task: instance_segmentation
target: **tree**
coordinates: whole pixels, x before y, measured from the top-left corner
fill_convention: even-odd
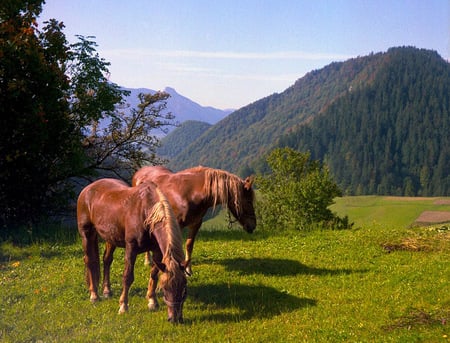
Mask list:
[[[257,209],[260,225],[264,227],[271,228],[305,229],[317,224],[335,227],[349,227],[347,218],[342,219],[338,218],[327,207],[332,204],[335,197],[343,195],[340,190],[332,179],[327,168],[318,161],[310,160],[310,153],[301,153],[289,148],[280,148],[272,151],[267,158],[267,162],[272,172],[266,176],[258,175],[256,181],[259,192]]]
[[[109,63],[100,58],[95,49],[97,44],[88,37],[78,36],[79,42],[71,46],[72,55],[67,68],[67,74],[71,79],[69,92],[71,115],[75,124],[85,137],[82,141],[87,159],[82,170],[76,176],[88,176],[92,174],[111,175],[127,180],[131,179],[132,173],[144,164],[159,164],[163,162],[156,155],[156,149],[160,143],[158,137],[149,133],[155,129],[159,129],[166,133],[165,127],[172,124],[174,117],[171,113],[166,112],[168,94],[164,92],[157,92],[153,94],[139,94],[140,103],[137,109],[128,107],[124,102],[124,96],[129,95],[129,91],[124,91],[116,84],[109,82],[107,76]]]
[[[165,127],[173,117],[170,113],[162,114],[168,94],[158,93],[152,95],[141,95],[141,104],[138,109],[126,109],[122,99],[127,93],[108,80],[108,63],[99,57],[95,50],[96,44],[89,38],[79,37],[79,43],[69,45],[63,32],[64,24],[52,19],[40,30],[36,19],[41,13],[44,0],[3,0],[0,5],[0,226],[28,223],[64,207],[73,195],[73,179],[93,175],[99,171],[108,170],[124,175],[123,168],[130,170],[144,163],[158,163],[154,153],[158,140],[149,133],[151,129]]]

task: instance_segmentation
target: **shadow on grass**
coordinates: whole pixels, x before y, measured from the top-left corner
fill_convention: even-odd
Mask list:
[[[0,230],[0,263],[14,260],[18,261],[29,258],[31,256],[39,256],[45,258],[53,258],[65,255],[67,249],[72,249],[73,245],[79,241],[77,227],[52,224],[48,225],[42,225],[31,227],[21,227],[12,229],[4,229]],[[81,242],[80,244],[80,252],[81,250]]]
[[[223,228],[219,229],[201,228],[200,229],[197,235],[197,240],[206,241],[249,241],[263,239],[273,235],[266,231],[257,231],[257,229],[252,233],[247,233],[240,225],[235,224],[232,228],[228,229]],[[187,230],[185,228],[183,232],[186,239]]]
[[[334,275],[349,274],[361,272],[365,272],[365,270],[339,269],[316,268],[307,266],[295,260],[285,259],[274,259],[252,258],[248,259],[240,258],[229,259],[221,260],[220,263],[223,264],[228,271],[236,271],[246,275],[251,274],[260,274],[270,276],[293,276],[301,274],[306,275]]]
[[[194,302],[201,302],[209,307],[213,306],[217,309],[216,313],[204,314],[198,318],[200,321],[233,322],[240,320],[261,319],[268,318],[285,313],[294,311],[305,307],[316,306],[317,302],[315,299],[302,298],[297,297],[271,287],[263,286],[253,286],[249,285],[220,283],[215,285],[202,285],[189,287],[189,299]]]

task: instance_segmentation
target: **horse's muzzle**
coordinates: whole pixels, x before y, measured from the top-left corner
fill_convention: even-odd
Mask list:
[[[169,317],[168,320],[170,323],[175,324],[184,324],[184,320],[182,316],[181,316],[177,319],[176,319],[173,317]]]
[[[182,324],[184,323],[183,316],[183,305],[185,300],[187,296],[187,291],[185,288],[181,301],[177,302],[172,302],[168,300],[164,295],[163,299],[167,306],[168,312],[168,321],[174,324]]]
[[[254,229],[255,231],[256,226],[256,222],[253,224],[246,224],[243,226],[244,230],[248,233],[253,233]]]

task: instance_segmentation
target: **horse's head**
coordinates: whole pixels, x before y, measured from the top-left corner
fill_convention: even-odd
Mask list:
[[[183,323],[183,315],[182,311],[184,302],[187,296],[187,281],[182,264],[173,260],[170,263],[175,270],[170,271],[168,267],[160,268],[163,272],[160,285],[163,292],[163,299],[167,306],[168,312],[168,321],[174,323]]]
[[[159,200],[153,207],[151,212],[146,221],[151,227],[151,231],[158,243],[160,251],[164,253],[162,260],[159,258],[154,259],[155,264],[162,273],[161,281],[159,285],[163,292],[163,298],[168,308],[168,320],[173,323],[183,323],[183,318],[182,311],[184,302],[187,295],[187,280],[183,263],[185,258],[182,247],[182,238],[181,231],[174,215],[172,208],[167,199],[157,186],[155,190]]]
[[[230,196],[228,203],[228,208],[232,214],[248,233],[252,233],[256,227],[256,217],[254,207],[254,192],[252,186],[254,179],[251,177],[247,177],[241,184],[238,194],[238,201],[231,200],[235,197]]]

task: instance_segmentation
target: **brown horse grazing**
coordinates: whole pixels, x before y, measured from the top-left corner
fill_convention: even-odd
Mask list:
[[[165,194],[173,209],[178,222],[181,228],[188,227],[188,237],[186,243],[186,257],[185,264],[187,274],[191,275],[191,258],[196,235],[209,208],[221,205],[227,208],[248,233],[252,233],[256,226],[256,218],[253,204],[254,194],[252,187],[253,180],[250,178],[242,179],[237,176],[226,171],[199,166],[174,173],[167,168],[160,166],[148,166],[142,168],[135,173],[132,180],[132,186],[138,186],[149,181],[155,183]],[[155,284],[151,285],[155,289],[157,280],[155,278]]]
[[[119,314],[128,311],[128,291],[134,279],[134,266],[137,254],[152,250],[154,263],[158,269],[152,273],[147,294],[149,301],[149,308],[153,308],[153,301],[156,297],[155,290],[151,285],[151,279],[157,277],[159,270],[163,274],[160,287],[163,291],[164,299],[168,308],[168,319],[172,322],[183,322],[182,309],[186,295],[187,282],[184,270],[184,257],[181,232],[169,203],[161,191],[152,183],[146,183],[136,187],[130,187],[122,181],[111,179],[102,179],[92,183],[83,189],[79,196],[77,204],[77,213],[78,229],[81,236],[84,252],[84,261],[87,268],[86,276],[90,293],[90,298],[93,303],[98,300],[97,292],[100,275],[100,266],[98,240],[99,236],[106,241],[106,247],[104,255],[104,275],[103,292],[105,297],[109,297],[111,293],[110,284],[110,268],[112,261],[112,255],[116,247],[125,247],[125,264],[123,276],[123,288],[119,303],[120,305]]]

